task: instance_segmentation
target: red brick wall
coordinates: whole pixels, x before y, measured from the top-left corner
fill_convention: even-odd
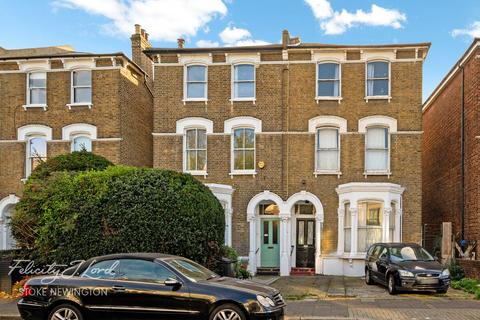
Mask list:
[[[466,277],[471,278],[479,279],[480,281],[480,260],[464,260],[458,259],[459,264],[463,267],[465,271]]]

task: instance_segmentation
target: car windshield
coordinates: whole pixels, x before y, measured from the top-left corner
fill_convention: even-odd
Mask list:
[[[403,247],[394,247],[390,248],[390,257],[393,262],[412,261],[434,261],[434,258],[424,249],[420,247],[414,246],[405,246]]]
[[[218,277],[218,275],[206,268],[192,261],[185,259],[173,259],[168,261],[168,264],[180,273],[186,277],[193,281],[210,280],[210,279]]]

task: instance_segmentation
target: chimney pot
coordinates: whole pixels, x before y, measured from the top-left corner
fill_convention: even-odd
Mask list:
[[[140,34],[141,32],[141,25],[139,24],[135,24],[135,34]]]
[[[178,48],[184,48],[185,46],[185,39],[181,38],[177,39],[177,42]]]
[[[146,31],[144,30],[146,29],[141,29],[141,35],[144,36],[145,36]]]
[[[148,42],[149,35],[146,31],[145,34],[145,38]]]

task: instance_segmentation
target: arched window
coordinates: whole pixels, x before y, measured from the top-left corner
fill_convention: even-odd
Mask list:
[[[91,152],[92,150],[92,140],[97,139],[97,130],[96,126],[90,124],[82,123],[77,123],[68,125],[62,128],[62,139],[66,141],[71,141],[71,152],[84,150]]]
[[[372,61],[367,63],[366,78],[366,97],[390,97],[390,63],[385,61]]]
[[[184,98],[186,100],[206,100],[207,98],[208,83],[207,68],[205,65],[192,64],[185,67],[185,75]]]
[[[91,138],[87,136],[80,135],[78,136],[73,137],[72,142],[72,152],[79,151],[87,151],[91,152],[92,150],[92,143]]]
[[[331,62],[326,62],[317,64],[317,98],[334,97],[341,97],[340,76],[340,64]]]

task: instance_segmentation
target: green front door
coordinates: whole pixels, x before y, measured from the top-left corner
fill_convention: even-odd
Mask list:
[[[280,265],[280,254],[279,223],[279,219],[262,219],[261,232],[261,267],[278,268]]]

